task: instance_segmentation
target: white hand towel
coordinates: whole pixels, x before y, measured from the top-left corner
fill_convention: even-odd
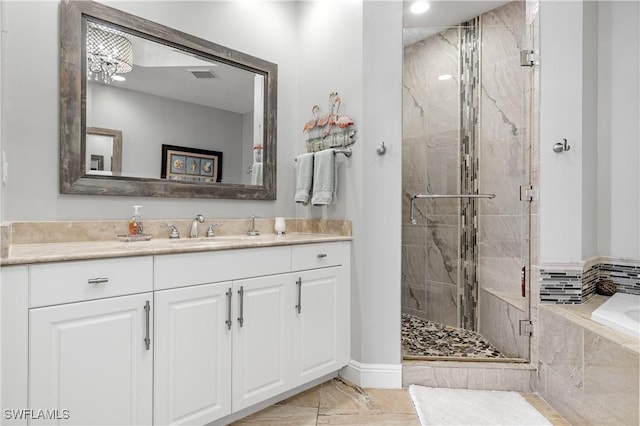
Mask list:
[[[251,182],[252,185],[263,185],[263,164],[261,163],[254,162],[251,171],[252,171]]]
[[[314,159],[313,192],[311,201],[312,205],[322,205],[335,204],[337,201],[337,171],[335,157],[335,151],[331,149],[315,152]]]
[[[312,185],[314,168],[314,153],[306,153],[308,154],[303,154],[297,157],[296,164],[296,185],[295,202],[307,205],[309,202]]]

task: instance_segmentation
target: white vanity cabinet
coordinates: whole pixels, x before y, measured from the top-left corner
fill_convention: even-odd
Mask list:
[[[97,423],[118,425],[151,423],[153,347],[145,344],[147,322],[146,305],[152,301],[152,292],[136,295],[34,309],[30,313],[30,347],[29,406],[35,410],[43,409],[58,410],[55,416],[63,424],[89,425]],[[42,418],[42,422],[32,421],[31,424],[52,424],[52,419]]]
[[[231,371],[229,367],[231,363],[231,282],[223,282],[159,291],[155,293],[154,423],[159,425],[174,424],[206,424],[231,413]]]
[[[292,334],[294,380],[297,385],[303,384],[332,372],[346,365],[349,361],[350,329],[349,306],[350,301],[349,276],[350,253],[348,244],[336,243],[332,244],[317,244],[296,246],[292,247],[292,269],[299,271],[293,273],[296,284],[296,298]]]
[[[233,383],[232,388],[234,412],[245,408],[295,387],[292,371],[293,347],[291,327],[294,304],[294,284],[291,274],[283,274],[237,281],[234,287],[234,294],[237,298],[235,321],[233,332]]]
[[[153,327],[153,293],[152,256],[114,260],[85,261],[34,265],[30,266],[29,355],[29,406],[33,411],[31,423],[95,424],[97,419],[104,424],[150,424],[152,419],[153,347],[151,338]],[[123,295],[134,291],[144,291],[138,294]],[[88,301],[76,302],[83,299],[97,299]],[[47,414],[38,411],[49,410]]]
[[[154,411],[155,424],[205,423],[239,411],[306,383],[336,371],[347,364],[349,359],[349,265],[350,251],[348,242],[331,243],[156,256],[155,270],[156,282],[156,373]],[[180,326],[180,309],[186,319]],[[176,375],[183,370],[183,381]]]
[[[337,371],[349,362],[349,273],[350,245],[348,241],[319,243],[49,263],[2,267],[2,409],[31,409],[31,416],[48,409],[48,415],[40,418],[40,423],[79,424],[201,424],[224,422],[253,405],[277,399],[278,395]],[[28,424],[14,419],[3,419],[1,424]]]

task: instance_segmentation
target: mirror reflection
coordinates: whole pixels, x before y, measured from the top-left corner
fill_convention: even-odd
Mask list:
[[[121,175],[122,165],[122,132],[118,130],[92,127],[88,127],[86,138],[85,161],[87,174],[108,176]]]
[[[267,61],[92,1],[63,1],[60,7],[60,193],[77,194],[263,200],[276,200],[277,65]],[[110,130],[112,135],[95,135],[92,129]]]
[[[253,152],[263,147],[263,134],[264,76],[152,41],[104,24],[86,20],[87,73],[86,96],[86,169],[88,174],[112,175],[124,177],[166,179],[200,183],[215,182],[242,184],[262,184],[262,167],[253,165],[262,157]],[[90,128],[117,129],[121,132],[121,167],[111,168],[112,153],[103,152],[108,145],[108,136],[91,134]],[[162,145],[180,148],[178,152],[167,156]]]

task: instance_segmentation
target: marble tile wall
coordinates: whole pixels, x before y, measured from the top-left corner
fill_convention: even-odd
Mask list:
[[[512,358],[526,359],[529,355],[529,338],[521,336],[519,330],[519,321],[528,319],[527,313],[521,308],[481,288],[479,298],[479,318],[481,334],[495,346],[507,357]]]
[[[638,402],[640,398],[640,353],[636,342],[635,349],[624,346],[597,332],[597,328],[584,327],[585,322],[572,321],[571,315],[565,315],[554,306],[540,307],[540,331],[538,389],[539,394],[572,424],[639,424],[640,419]]]
[[[477,126],[476,147],[477,162],[470,160],[478,171],[477,183],[473,175],[470,188],[465,188],[458,165],[464,160],[465,150],[461,148],[460,114],[468,108],[465,96],[460,96],[460,51],[461,29],[449,29],[405,48],[404,63],[403,164],[403,249],[402,304],[403,312],[455,326],[461,309],[456,297],[464,292],[457,287],[464,263],[460,250],[466,248],[462,221],[468,222],[466,230],[475,222],[478,230],[470,239],[477,245],[466,258],[477,256],[477,265],[474,271],[481,288],[519,294],[521,269],[529,254],[529,206],[520,201],[520,185],[529,181],[531,153],[536,135],[528,129],[537,103],[530,68],[520,69],[519,56],[524,44],[531,45],[536,35],[525,22],[535,24],[537,2],[527,3],[516,1],[482,15],[481,71],[482,81],[478,95],[481,107],[475,111],[477,122],[470,120],[468,125]],[[460,203],[456,200],[416,200],[417,225],[409,224],[409,200],[412,193],[458,193],[470,189],[497,194],[496,199],[478,201],[472,208],[480,215],[469,223],[469,212],[461,217]],[[503,313],[514,311],[514,307],[504,305],[495,311],[495,318],[490,318],[490,310],[484,317],[488,324],[497,324],[506,318]],[[528,346],[528,339],[523,337],[521,342],[508,349],[508,353],[519,354],[523,346]],[[451,80],[439,81],[437,76],[446,72],[453,76]],[[517,329],[518,324],[507,321],[504,331]],[[493,305],[507,303],[497,297]],[[477,303],[477,296],[471,295],[472,303]]]
[[[457,326],[458,305],[457,300],[459,206],[455,200],[415,200],[417,225],[412,225],[409,220],[409,206],[410,194],[427,193],[451,194],[459,192],[458,161],[458,132],[459,125],[458,72],[459,62],[457,29],[449,29],[405,48],[404,56],[403,139],[403,213],[402,278],[402,306],[403,312],[448,325]],[[453,79],[442,81],[437,78],[443,74],[451,74]]]
[[[536,63],[532,68],[530,78],[526,80],[525,88],[526,92],[525,112],[530,121],[528,136],[530,149],[529,172],[529,181],[534,190],[533,200],[529,203],[530,221],[529,245],[530,263],[529,273],[526,277],[529,298],[530,319],[536,328],[539,320],[540,283],[540,268],[539,197],[537,192],[540,185],[539,103],[540,89],[539,85],[540,69]],[[524,47],[529,48],[535,52],[540,52],[539,39],[539,0],[526,0],[525,4],[526,18],[525,43]],[[533,365],[537,365],[539,356],[539,333],[534,331],[530,344],[530,360]]]
[[[520,273],[529,249],[524,245],[528,231],[528,220],[524,210],[526,206],[520,199],[520,186],[528,179],[529,143],[527,125],[524,108],[526,91],[524,73],[519,65],[519,55],[523,45],[525,12],[524,3],[515,1],[482,15],[482,110],[480,118],[482,133],[480,143],[479,192],[496,194],[496,198],[479,202],[479,229],[478,236],[479,266],[478,279],[480,287],[507,292],[518,293],[520,289]]]
[[[485,363],[438,361],[426,363],[418,361],[406,362],[403,366],[403,386],[414,384],[433,387],[468,389],[501,390],[532,392],[535,388],[535,369],[525,364]]]
[[[516,358],[528,358],[530,352],[528,336],[519,336],[519,321],[529,318],[528,304],[521,304],[521,271],[523,266],[527,266],[530,249],[529,203],[520,201],[520,185],[530,183],[530,167],[533,138],[530,128],[533,123],[531,107],[533,85],[531,78],[532,69],[520,67],[519,61],[520,51],[526,46],[531,46],[532,35],[526,26],[527,10],[525,2],[515,1],[481,15],[482,41],[482,71],[480,124],[482,129],[479,144],[479,163],[478,192],[483,193],[495,193],[496,198],[478,201],[478,284],[480,288],[479,303],[479,331],[506,356]],[[508,297],[496,297],[498,293]]]
[[[7,244],[7,249],[12,244],[30,244],[55,243],[116,240],[116,235],[128,233],[128,221],[123,220],[118,221],[56,221],[34,222],[8,222],[0,225],[3,247]],[[286,219],[287,232],[333,234],[351,236],[351,221],[335,220],[324,220]],[[205,222],[198,225],[198,235],[205,236],[209,223],[222,223],[214,230],[217,236],[245,234],[251,227],[251,219],[215,219],[205,218]],[[165,224],[170,223],[176,226],[182,238],[188,238],[192,220],[143,220],[144,232],[158,239],[169,237],[169,231]],[[274,233],[274,219],[256,219],[255,223],[256,229],[264,235]]]

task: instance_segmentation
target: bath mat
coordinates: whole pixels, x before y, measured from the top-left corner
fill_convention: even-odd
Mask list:
[[[411,385],[409,391],[422,425],[544,425],[551,424],[517,392],[435,388]]]

